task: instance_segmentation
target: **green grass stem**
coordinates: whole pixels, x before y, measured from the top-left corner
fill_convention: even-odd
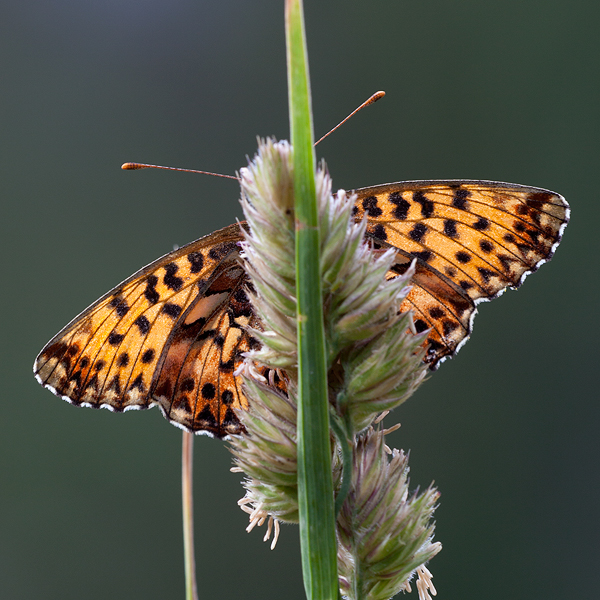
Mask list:
[[[315,178],[315,162],[310,90],[302,2],[298,0],[286,0],[286,36],[291,139],[293,153],[296,230],[296,279],[297,283],[299,392],[298,407],[298,485],[302,566],[307,600],[333,600],[338,598],[337,563],[327,388],[327,375],[320,266],[320,246]]]
[[[184,551],[186,600],[198,600],[195,565],[194,538],[193,515],[193,447],[194,435],[186,431],[183,431],[182,454],[182,493],[183,515]]]

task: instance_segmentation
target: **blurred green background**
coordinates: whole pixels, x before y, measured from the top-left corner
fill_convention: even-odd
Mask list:
[[[233,222],[240,215],[236,182],[188,174],[119,171],[122,161],[138,161],[234,173],[256,149],[256,135],[288,137],[282,1],[278,0],[29,1],[5,0],[0,21],[1,93],[1,242],[3,246],[0,474],[0,599],[183,599],[183,579],[179,477],[180,431],[166,422],[157,410],[120,414],[74,408],[38,386],[30,371],[35,356],[48,339],[86,306],[131,273],[172,248]],[[338,187],[351,188],[405,179],[480,178],[529,184],[559,191],[570,201],[574,215],[554,260],[526,281],[522,289],[481,307],[472,340],[393,415],[403,427],[390,438],[394,445],[411,450],[412,485],[426,486],[434,479],[442,493],[436,536],[445,550],[429,564],[441,599],[598,598],[599,397],[598,388],[598,244],[599,23],[600,5],[590,0],[436,0],[406,1],[305,0],[316,134],[321,135],[376,90],[385,89],[387,98],[360,114],[318,147]],[[197,564],[201,599],[303,599],[296,528],[285,526],[277,549],[271,553],[260,532],[245,533],[247,518],[235,505],[243,493],[223,442],[196,437],[195,467]]]

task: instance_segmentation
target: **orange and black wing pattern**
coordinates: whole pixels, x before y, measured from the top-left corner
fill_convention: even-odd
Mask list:
[[[242,432],[234,409],[248,406],[238,377],[234,375],[246,352],[257,344],[246,328],[261,329],[245,291],[248,281],[240,262],[238,242],[242,240],[241,224],[224,228],[168,254],[133,275],[80,314],[47,344],[35,361],[34,372],[40,383],[74,405],[109,408],[114,411],[148,408],[158,404],[169,421],[186,430],[222,437]],[[425,360],[434,370],[444,358],[454,355],[470,335],[477,303],[495,298],[509,287],[517,288],[526,276],[552,257],[569,218],[569,207],[562,196],[542,189],[488,181],[453,180],[401,182],[356,190],[355,219],[367,218],[367,235],[375,245],[396,248],[396,261],[388,277],[404,274],[414,261],[416,270],[409,293],[400,310],[412,310],[416,331],[427,331]]]
[[[412,262],[417,261],[412,289],[400,309],[414,311],[414,324],[418,332],[429,330],[426,343],[427,351],[426,360],[433,369],[446,357],[454,355],[470,335],[477,303],[495,298],[507,288],[517,288],[528,275],[553,256],[569,218],[569,207],[563,197],[548,190],[498,182],[463,180],[442,181],[409,181],[382,185],[356,190],[358,198],[355,209],[355,217],[368,219],[368,235],[376,244],[397,248],[397,260],[391,275],[404,273]]]
[[[247,276],[240,265],[238,243],[242,238],[240,227],[236,224],[211,234],[168,254],[136,273],[100,299],[72,321],[46,345],[35,361],[34,371],[40,383],[72,404],[120,411],[147,408],[157,404],[171,422],[189,431],[204,432],[220,437],[240,432],[240,426],[233,409],[247,406],[247,402],[241,391],[241,380],[232,374],[243,360],[242,354],[256,344],[246,331],[247,326],[259,327],[244,289]]]

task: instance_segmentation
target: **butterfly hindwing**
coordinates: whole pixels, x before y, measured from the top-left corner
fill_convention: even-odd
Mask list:
[[[255,346],[256,342],[248,333],[247,328],[259,326],[245,291],[246,275],[240,264],[230,261],[219,266],[210,284],[188,308],[175,329],[171,333],[163,352],[151,391],[152,397],[158,402],[169,419],[192,431],[207,431],[219,437],[240,432],[240,425],[233,408],[246,408],[247,401],[241,390],[241,379],[233,375],[243,359],[242,354]]]
[[[429,330],[424,346],[426,350],[425,360],[434,370],[442,357],[454,354],[462,342],[468,337],[471,327],[471,321],[475,312],[475,305],[460,288],[447,278],[431,269],[422,259],[397,251],[396,263],[388,274],[388,277],[404,274],[410,265],[415,261],[415,272],[411,281],[412,287],[401,306],[401,312],[412,310],[414,329],[419,333]],[[368,234],[376,245],[388,246],[385,242]]]

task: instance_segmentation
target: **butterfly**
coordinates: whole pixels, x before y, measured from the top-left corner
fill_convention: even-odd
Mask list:
[[[37,380],[52,392],[75,405],[121,411],[159,406],[167,419],[180,428],[221,438],[243,431],[234,410],[248,407],[239,378],[234,374],[245,353],[258,345],[246,328],[261,328],[245,290],[249,282],[241,264],[239,243],[243,238],[244,222],[223,228],[169,253],[140,270],[91,305],[50,340],[35,360],[34,371]],[[401,182],[357,189],[354,218],[367,220],[367,236],[376,247],[394,247],[397,255],[388,276],[403,275],[414,261],[416,267],[411,290],[401,305],[401,311],[412,310],[415,331],[426,332],[424,361],[434,370],[444,358],[453,356],[468,339],[478,303],[498,297],[506,289],[519,287],[526,276],[552,257],[569,219],[569,207],[562,195],[543,189],[489,181],[451,180]]]

